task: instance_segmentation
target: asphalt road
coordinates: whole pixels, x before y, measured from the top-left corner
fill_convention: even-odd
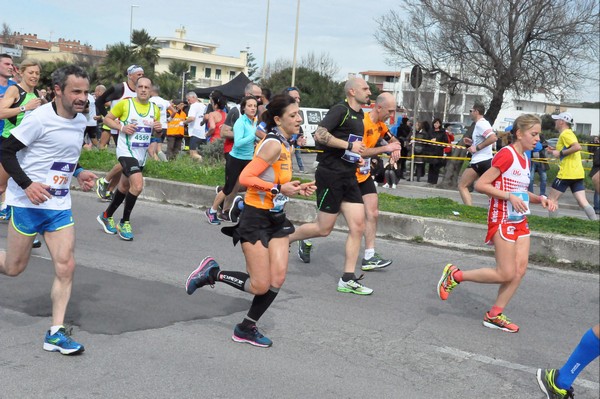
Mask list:
[[[466,269],[494,264],[490,257],[398,241],[378,240],[378,251],[395,261],[388,269],[367,274],[364,283],[376,291],[369,297],[338,293],[334,288],[342,270],[344,234],[335,231],[329,238],[314,240],[313,263],[302,264],[292,250],[287,281],[276,300],[259,323],[265,334],[275,342],[269,350],[232,342],[230,338],[233,326],[243,318],[250,304],[250,296],[224,285],[205,287],[188,297],[183,287],[187,275],[205,255],[213,255],[225,269],[244,270],[243,254],[217,227],[209,225],[199,209],[139,201],[133,213],[134,242],[125,242],[104,233],[94,217],[107,206],[90,193],[73,194],[77,241],[75,284],[67,317],[76,339],[87,346],[82,356],[70,357],[42,351],[43,336],[50,323],[50,291],[53,269],[45,246],[35,251],[27,270],[17,278],[0,277],[0,398],[428,398],[543,398],[535,380],[535,368],[560,367],[588,328],[599,321],[599,276],[532,266],[506,313],[522,327],[517,335],[484,328],[480,321],[496,295],[496,286],[463,283],[445,303],[439,300],[434,290],[443,266],[450,261]],[[576,398],[598,398],[599,367],[597,359],[581,374],[575,386]],[[0,226],[0,247],[6,247],[6,225]]]

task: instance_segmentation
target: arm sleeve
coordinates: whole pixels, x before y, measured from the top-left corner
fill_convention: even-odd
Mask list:
[[[123,83],[118,83],[120,84],[114,85],[109,88],[100,96],[96,100],[96,111],[97,115],[107,116],[106,115],[108,111],[105,106],[106,102],[115,100],[121,98],[124,92],[124,88]]]
[[[240,175],[239,179],[239,183],[247,187],[252,187],[257,189],[261,191],[267,192],[273,187],[273,183],[270,183],[259,178],[260,175],[270,166],[268,162],[263,159],[259,157],[254,157],[250,163],[244,168]]]
[[[2,146],[0,150],[1,163],[5,170],[23,190],[30,186],[32,182],[22,169],[17,159],[16,153],[27,146],[11,135],[2,142]]]

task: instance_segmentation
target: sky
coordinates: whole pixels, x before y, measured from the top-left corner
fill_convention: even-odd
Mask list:
[[[91,45],[96,49],[105,49],[106,45],[129,41],[131,24],[135,30],[144,29],[153,37],[176,37],[175,30],[185,26],[187,39],[218,45],[217,54],[225,56],[239,56],[239,52],[248,48],[255,58],[255,62],[260,68],[263,63],[268,0],[232,0],[220,2],[201,0],[189,0],[176,3],[162,0],[145,0],[86,2],[67,0],[27,0],[27,6],[3,7],[0,16],[0,22],[7,23],[12,31],[37,34],[39,38],[47,40],[68,39]],[[354,0],[300,0],[297,56],[298,60],[312,52],[317,56],[326,54],[339,66],[339,74],[333,78],[344,81],[349,74],[370,70],[395,71],[395,66],[386,64],[386,55],[374,37],[379,18],[392,10],[400,11],[401,0],[358,1]],[[271,63],[283,58],[291,62],[293,55],[298,0],[270,0],[266,60]],[[598,101],[599,89],[596,81],[569,97],[584,101]]]
[[[143,0],[122,1],[108,0],[93,3],[94,7],[86,6],[86,2],[66,0],[55,1],[43,0],[28,0],[26,13],[22,7],[4,7],[0,16],[0,22],[6,22],[12,31],[24,33],[37,33],[39,38],[47,40],[61,38],[79,40],[83,44],[89,44],[98,49],[104,49],[108,43],[129,42],[130,21],[134,29],[145,29],[152,37],[176,37],[175,29],[185,26],[187,39],[219,45],[217,54],[227,56],[239,56],[239,52],[248,47],[259,67],[263,65],[267,6],[268,0],[232,0],[224,2],[193,0],[174,3],[169,1]],[[326,52],[340,68],[338,79],[343,81],[348,74],[368,70],[395,70],[386,64],[382,48],[376,43],[374,32],[377,27],[376,19],[392,8],[398,7],[399,0],[381,0],[374,2],[343,0],[300,0],[297,60],[313,51],[318,56]],[[297,0],[270,0],[267,43],[267,62],[273,62],[281,58],[291,61],[293,57],[297,7]]]

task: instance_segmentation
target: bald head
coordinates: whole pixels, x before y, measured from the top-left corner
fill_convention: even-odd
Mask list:
[[[369,87],[366,81],[359,77],[349,78],[344,87],[345,92],[348,99],[351,104],[351,106],[353,102],[359,109],[362,104],[370,104],[370,100],[369,97],[371,94]]]
[[[374,122],[386,122],[389,118],[395,114],[396,108],[396,102],[394,96],[390,93],[384,92],[377,97],[374,112],[371,116],[376,116]]]

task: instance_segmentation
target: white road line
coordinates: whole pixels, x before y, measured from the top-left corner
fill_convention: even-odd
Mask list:
[[[483,363],[525,372],[536,375],[537,368],[534,368],[515,363],[509,362],[504,360],[496,359],[483,355],[472,353],[449,347],[438,347],[436,350],[442,353],[466,360],[472,360]],[[588,389],[598,391],[600,387],[599,383],[587,380],[581,378],[577,378],[574,384]]]

